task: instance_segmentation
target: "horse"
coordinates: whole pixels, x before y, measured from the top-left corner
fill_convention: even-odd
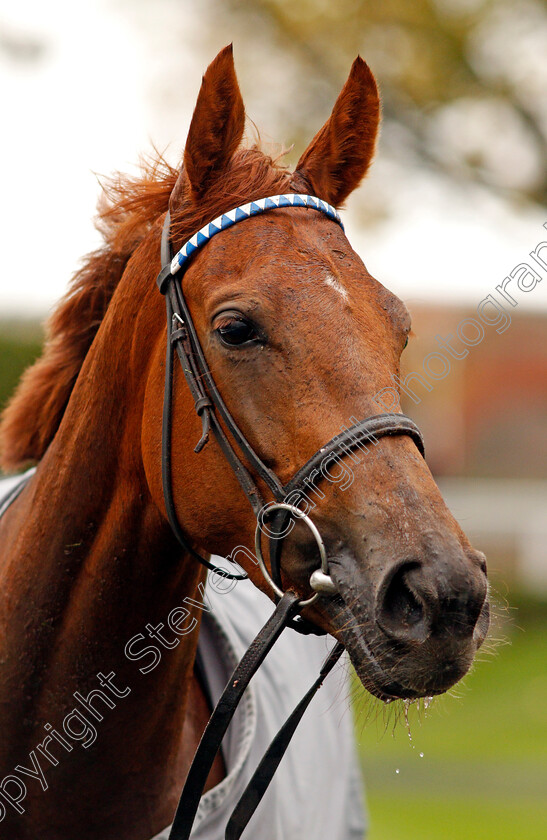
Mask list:
[[[245,111],[229,46],[207,67],[192,117],[180,170],[154,160],[139,178],[119,178],[110,185],[99,216],[105,246],[89,256],[51,319],[44,354],[25,374],[2,419],[2,466],[9,472],[34,462],[37,470],[0,519],[0,660],[1,666],[0,815],[10,839],[147,840],[171,822],[178,795],[210,713],[210,701],[195,664],[201,612],[178,612],[170,625],[179,635],[177,646],[155,663],[155,679],[138,683],[112,713],[101,703],[101,733],[90,750],[69,750],[59,722],[74,706],[74,696],[93,698],[99,673],[111,696],[123,696],[135,668],[122,647],[146,628],[160,638],[159,623],[184,603],[201,604],[206,571],[193,554],[229,556],[239,546],[238,562],[255,587],[276,600],[253,555],[257,519],[216,437],[204,434],[204,403],[196,407],[181,367],[173,369],[170,442],[171,502],[185,542],[182,546],[170,526],[162,474],[162,412],[166,358],[165,303],[155,284],[162,265],[160,243],[168,212],[170,240],[176,250],[216,217],[268,196],[311,196],[337,209],[363,179],[374,153],[380,115],[379,93],[369,66],[358,56],[329,117],[291,171],[256,146],[244,147]],[[378,415],[378,395],[392,388],[411,326],[404,304],[370,275],[337,222],[327,214],[290,201],[224,229],[191,257],[179,282],[216,387],[252,449],[284,486],[307,460],[354,419]],[[283,590],[301,598],[303,619],[342,643],[364,688],[382,701],[425,697],[445,692],[467,672],[489,628],[485,556],[472,547],[446,506],[411,433],[405,431],[360,444],[359,457],[349,448],[329,463],[330,480],[314,485],[295,505],[313,520],[324,547],[330,585],[310,599],[310,573],[318,567],[316,538],[296,516],[285,540],[279,579]],[[36,783],[19,808],[22,762],[47,729],[62,760],[50,761],[51,784],[46,794]],[[245,450],[239,457],[264,499],[272,502],[272,491]],[[207,778],[206,790],[215,790],[227,771],[219,754]],[[222,417],[217,424],[229,439],[231,432]]]

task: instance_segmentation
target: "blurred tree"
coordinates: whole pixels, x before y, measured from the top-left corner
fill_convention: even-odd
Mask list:
[[[479,182],[510,199],[547,203],[547,6],[544,0],[412,0],[335,0],[219,0],[208,5],[212,31],[238,32],[238,40],[245,39],[246,65],[242,69],[246,88],[254,84],[256,98],[264,79],[262,64],[271,67],[271,53],[281,52],[283,63],[294,64],[292,78],[302,78],[302,89],[287,91],[278,104],[278,121],[283,123],[300,149],[326,116],[354,57],[360,53],[371,66],[381,85],[384,112],[383,147],[390,156],[458,178]]]

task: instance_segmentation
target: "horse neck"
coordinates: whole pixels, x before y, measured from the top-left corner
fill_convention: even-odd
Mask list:
[[[44,736],[44,723],[59,727],[67,712],[75,707],[74,691],[85,697],[100,687],[96,675],[114,672],[119,689],[131,689],[113,712],[99,699],[96,704],[104,718],[93,751],[95,773],[106,766],[136,766],[152,740],[160,764],[163,750],[173,758],[173,733],[182,731],[186,695],[195,654],[200,608],[189,609],[195,632],[177,637],[165,624],[170,611],[195,598],[204,570],[177,549],[170,531],[150,497],[140,455],[140,430],[147,360],[151,355],[151,344],[161,342],[158,325],[163,323],[161,298],[143,302],[131,293],[131,282],[123,279],[83,366],[57,434],[30,484],[4,517],[0,532],[4,556],[0,569],[0,588],[3,594],[0,631],[2,734],[0,738],[0,777],[13,769]],[[140,633],[143,639],[134,648],[155,647],[162,657],[152,674],[142,675],[138,666],[152,663],[154,653],[137,663],[124,653],[125,644]],[[70,756],[49,771],[58,775],[61,792],[71,785]],[[149,628],[161,624],[164,637],[178,644],[169,649],[151,638]],[[141,271],[134,283],[154,285],[154,278]],[[86,790],[86,765],[78,770],[77,784]],[[77,760],[85,765],[86,751],[81,749]],[[35,721],[30,731],[24,721]]]

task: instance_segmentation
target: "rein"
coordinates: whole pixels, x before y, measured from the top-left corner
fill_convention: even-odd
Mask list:
[[[189,258],[216,234],[249,217],[283,207],[301,207],[319,211],[344,228],[336,209],[317,197],[301,194],[285,194],[249,202],[222,215],[199,231],[173,256],[170,241],[170,212],[166,213],[161,242],[161,270],[156,283],[166,300],[167,330],[166,368],[162,428],[162,480],[167,517],[177,539],[184,549],[207,568],[226,578],[241,580],[248,576],[218,568],[190,545],[179,523],[172,494],[171,451],[173,356],[176,352],[202,424],[202,433],[194,452],[201,452],[212,432],[245,493],[256,516],[255,548],[260,569],[273,591],[277,606],[272,616],[253,641],[235,670],[212,714],[196,752],[179,803],[168,840],[188,840],[205,783],[211,767],[236,708],[250,680],[283,630],[288,627],[303,633],[325,633],[298,615],[301,610],[322,596],[332,596],[338,591],[329,573],[327,553],[321,536],[313,521],[296,506],[286,502],[288,496],[304,490],[319,466],[336,452],[347,454],[366,443],[376,442],[378,437],[404,434],[411,437],[424,456],[423,438],[416,424],[403,414],[386,413],[361,420],[334,437],[311,457],[285,485],[264,463],[247,440],[226,406],[212,376],[182,290],[182,282],[176,282],[176,274],[187,267]],[[304,712],[327,674],[334,666],[345,648],[338,642],[328,657],[316,681],[290,716],[266,752],[231,816],[226,829],[225,840],[238,840],[265,792]],[[322,565],[310,577],[311,596],[303,600],[290,591],[283,592],[281,578],[281,556],[285,530],[291,515],[310,527],[318,547]],[[261,551],[261,524],[271,516],[269,573]],[[255,480],[242,461],[242,457],[270,491],[274,499],[267,507]],[[231,441],[220,424],[219,416],[227,428]]]

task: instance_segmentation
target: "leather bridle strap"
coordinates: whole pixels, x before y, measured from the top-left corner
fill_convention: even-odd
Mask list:
[[[331,456],[343,456],[366,444],[372,443],[376,446],[378,437],[403,435],[411,437],[423,457],[424,455],[424,444],[422,434],[414,421],[402,414],[393,413],[377,414],[357,422],[334,437],[311,457],[295,474],[283,488],[285,497],[290,493],[301,488],[308,477],[323,464],[327,464]],[[326,477],[320,470],[316,475]]]
[[[279,602],[273,614],[250,645],[232,675],[210,718],[199,744],[184,786],[168,840],[188,840],[202,793],[215,758],[240,700],[251,679],[258,669],[286,626],[288,621],[299,612],[300,599],[293,592],[287,592]]]
[[[186,537],[180,525],[175,507],[172,490],[171,449],[173,370],[173,324],[172,295],[176,292],[172,287],[166,295],[167,323],[167,343],[165,369],[165,383],[162,428],[162,480],[164,492],[164,499],[168,521],[177,540],[186,551],[208,569],[230,579],[246,579],[248,575],[231,573],[224,569],[217,567],[195,550]],[[189,354],[181,358],[180,347],[182,328],[175,328],[179,334],[175,340],[184,374],[197,405],[203,398],[198,389],[193,386],[196,381]],[[202,442],[210,427],[210,419],[207,414],[208,423],[204,427]],[[219,443],[223,446],[220,435]]]
[[[349,455],[357,449],[364,449],[365,457],[369,457],[370,447],[364,448],[365,444],[377,445],[379,437],[405,435],[411,437],[422,456],[425,456],[423,437],[417,425],[405,415],[393,413],[387,413],[366,418],[345,429],[314,454],[295,474],[283,488],[284,498],[289,498],[293,493],[304,492],[308,494],[319,481],[326,480],[324,469],[328,464],[332,457]],[[275,533],[284,534],[290,514],[279,510],[273,519],[269,529],[271,537],[270,542],[270,563],[272,579],[282,589],[280,564],[283,539],[274,537]]]
[[[318,677],[306,694],[296,707],[271,743],[246,787],[235,808],[226,827],[225,840],[239,840],[265,793],[287,749],[299,723],[313,698],[321,686],[325,678],[330,672],[344,651],[344,646],[337,642],[321,669]]]
[[[209,393],[230,419],[229,427],[235,426],[223,402],[211,376],[183,295],[169,270],[171,255],[171,248],[169,236],[170,215],[167,211],[162,233],[161,254],[163,267],[158,279],[158,285],[165,295],[167,322],[167,339],[164,398],[162,428],[162,479],[167,517],[174,534],[183,548],[208,569],[226,578],[236,580],[245,579],[248,575],[232,573],[222,568],[217,567],[195,550],[186,537],[179,523],[172,492],[171,449],[173,370],[173,352],[176,351],[198,415],[202,421],[202,435],[194,451],[200,452],[207,441],[211,428],[220,447],[256,513],[263,507],[264,502],[254,480],[233,449],[216,417]],[[206,369],[208,376],[205,378],[200,365]],[[276,485],[280,486],[276,477],[272,475]],[[206,391],[204,379],[208,379]]]

